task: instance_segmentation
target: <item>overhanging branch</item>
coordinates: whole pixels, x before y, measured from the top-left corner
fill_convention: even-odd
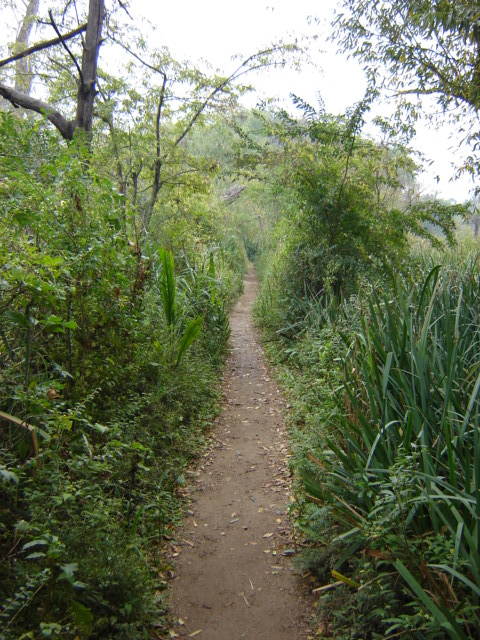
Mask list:
[[[86,30],[88,24],[83,24],[76,29],[60,37],[38,43],[21,52],[20,52],[0,61],[0,67],[2,67],[33,54],[44,49],[49,48],[56,45],[73,38]]]
[[[50,105],[38,99],[31,97],[1,83],[0,84],[0,95],[14,106],[23,108],[44,115],[58,130],[64,139],[72,140],[75,126],[73,122],[68,120],[58,111]]]
[[[82,71],[75,57],[67,45],[64,37],[63,37],[54,20],[52,10],[49,10],[48,13],[50,18],[51,24],[58,36],[62,45],[72,60],[77,69],[79,75],[80,81],[83,85],[84,81]]]

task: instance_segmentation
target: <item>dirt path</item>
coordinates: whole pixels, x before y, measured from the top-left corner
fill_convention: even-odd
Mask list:
[[[224,408],[214,435],[214,446],[205,458],[198,475],[189,519],[180,535],[183,539],[175,568],[170,600],[175,617],[179,621],[173,631],[180,637],[193,637],[205,640],[303,640],[309,637],[301,581],[293,571],[291,555],[294,551],[291,526],[286,513],[289,501],[288,470],[286,464],[287,448],[282,417],[282,403],[279,392],[269,376],[251,321],[251,307],[257,292],[257,283],[252,272],[246,278],[244,294],[236,306],[231,317],[232,336],[231,341],[232,350],[226,382]]]

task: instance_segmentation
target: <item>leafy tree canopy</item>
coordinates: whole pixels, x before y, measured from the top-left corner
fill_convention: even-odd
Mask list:
[[[480,8],[475,0],[442,0],[434,2],[426,0],[382,2],[343,0],[345,12],[338,16],[336,22],[336,32],[343,47],[362,59],[371,75],[377,74],[386,66],[394,87],[403,94],[435,94],[444,109],[462,105],[477,112],[480,107]]]
[[[393,90],[403,110],[403,123],[405,124],[405,113],[409,114],[408,122],[413,125],[419,116],[418,105],[413,102],[414,97],[433,96],[441,108],[441,112],[454,120],[460,132],[464,129],[466,140],[472,144],[473,154],[467,160],[463,168],[475,176],[480,172],[479,161],[475,154],[480,134],[478,128],[478,112],[480,108],[480,8],[476,0],[426,0],[379,2],[368,0],[343,0],[342,5],[343,12],[338,13],[335,23],[334,37],[339,41],[341,47],[361,60],[372,84]]]

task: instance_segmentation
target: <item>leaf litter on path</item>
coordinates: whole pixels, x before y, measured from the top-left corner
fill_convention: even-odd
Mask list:
[[[211,437],[222,445],[209,447],[198,477],[194,474],[187,476],[196,484],[196,491],[190,497],[194,503],[184,536],[195,546],[186,545],[175,561],[176,577],[172,584],[171,597],[172,608],[186,623],[181,629],[182,637],[196,637],[200,634],[208,640],[247,638],[267,640],[306,640],[311,636],[306,623],[309,612],[302,594],[300,579],[293,572],[290,557],[295,555],[293,532],[287,516],[291,490],[291,478],[287,462],[290,453],[282,420],[284,403],[278,390],[270,378],[254,335],[250,313],[257,285],[250,275],[245,282],[245,294],[233,312],[231,320],[232,344],[229,369],[225,376],[223,412],[215,421]],[[208,531],[196,522],[209,523]]]

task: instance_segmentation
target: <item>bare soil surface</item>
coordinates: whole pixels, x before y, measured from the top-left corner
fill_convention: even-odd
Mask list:
[[[283,401],[277,388],[271,379],[252,325],[251,309],[258,287],[253,271],[245,279],[245,291],[231,315],[231,355],[225,382],[223,410],[216,427],[211,446],[198,470],[188,519],[179,535],[178,556],[175,560],[175,577],[172,582],[170,602],[176,624],[171,632],[174,637],[193,637],[205,640],[303,640],[310,637],[307,624],[308,610],[301,578],[294,571],[292,560],[295,550],[292,527],[287,515],[291,492],[287,462],[288,448],[282,414]]]

